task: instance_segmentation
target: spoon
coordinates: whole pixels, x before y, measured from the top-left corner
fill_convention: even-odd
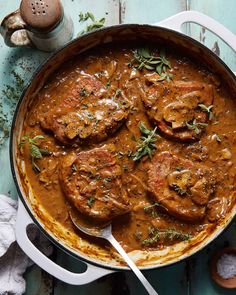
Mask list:
[[[103,228],[93,228],[78,224],[77,218],[74,217],[72,212],[69,212],[70,217],[74,225],[82,232],[88,235],[100,238],[102,238],[110,242],[123,258],[130,268],[132,270],[143,285],[147,292],[151,295],[158,295],[158,294],[151,285],[139,269],[124,250],[119,243],[114,237],[112,234],[112,228],[111,224],[110,224]]]

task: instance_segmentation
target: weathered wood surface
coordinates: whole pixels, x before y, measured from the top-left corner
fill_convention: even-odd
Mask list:
[[[183,10],[197,10],[216,19],[236,34],[236,0],[128,0],[63,0],[64,5],[74,21],[75,29],[75,35],[82,30],[84,25],[79,22],[79,13],[90,11],[98,18],[106,17],[106,25],[122,23],[155,23]],[[228,244],[236,246],[236,227],[234,223],[225,233],[207,248],[189,260],[163,269],[145,272],[146,276],[161,295],[225,295],[235,294],[235,290],[224,290],[216,286],[209,277],[208,264],[209,259],[215,250]],[[84,286],[71,286],[52,278],[35,265],[26,272],[27,286],[26,295],[46,295],[50,294],[61,295],[67,294],[71,295],[78,294],[82,295],[94,293],[105,295],[140,295],[145,293],[141,286],[132,273],[116,273]],[[10,49],[5,46],[1,37],[0,40],[0,96],[6,110],[8,106],[7,100],[3,99],[2,92],[6,84],[13,84],[11,71],[15,70],[22,75],[27,82],[36,68],[49,54],[30,49]],[[185,26],[186,33],[203,43],[214,51],[229,65],[232,70],[236,71],[236,54],[216,36],[195,24]],[[8,152],[8,142],[0,150],[0,192],[9,194],[16,199],[16,192],[11,175]],[[52,259],[70,270],[80,271],[85,267],[80,262],[55,249]],[[19,6],[20,1],[14,0],[6,1],[0,0],[0,19]]]

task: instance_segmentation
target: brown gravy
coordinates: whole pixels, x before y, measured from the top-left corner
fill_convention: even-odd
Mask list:
[[[135,68],[135,64],[130,63],[134,57],[136,47],[116,48],[107,46],[94,49],[76,58],[61,67],[58,71],[54,73],[38,94],[37,100],[30,109],[25,120],[23,134],[33,138],[37,135],[43,135],[36,142],[38,147],[49,152],[34,161],[37,167],[33,167],[29,141],[25,143],[21,149],[26,166],[26,172],[35,194],[40,202],[50,215],[71,231],[75,231],[67,212],[71,206],[62,190],[59,179],[60,162],[65,155],[72,152],[78,153],[109,144],[114,144],[116,160],[122,170],[122,186],[127,192],[131,209],[128,214],[121,215],[113,220],[113,232],[115,236],[127,251],[138,249],[159,249],[183,240],[189,239],[207,227],[212,228],[221,220],[230,209],[234,200],[236,165],[236,102],[221,81],[204,67],[181,54],[167,51],[166,57],[171,66],[165,70],[171,74],[171,78],[150,82],[150,74],[160,75],[155,70]],[[212,86],[214,93],[213,107],[209,109],[214,116],[209,120],[205,120],[203,124],[198,126],[201,134],[190,140],[184,141],[174,138],[157,128],[155,132],[159,135],[151,154],[152,158],[145,155],[136,161],[132,160],[141,137],[139,125],[142,121],[148,130],[153,130],[156,125],[155,120],[150,119],[151,114],[147,112],[147,105],[143,98],[148,92],[148,98],[152,96],[152,87],[158,92],[161,84],[166,90],[153,104],[163,108],[163,102],[178,94],[167,92],[174,88],[176,81],[200,83]],[[203,165],[212,171],[214,175],[214,191],[210,192],[203,218],[196,221],[189,221],[170,214],[163,204],[153,196],[148,187],[148,173],[153,158],[162,153],[167,151],[180,158],[190,160],[197,165]],[[108,131],[101,125],[101,130],[93,137],[89,135],[87,140],[83,141],[83,133],[77,142],[71,134],[69,139],[55,139],[54,132],[42,125],[42,118],[66,99],[72,97],[78,98],[84,109],[90,109],[90,105],[85,104],[90,94],[86,92],[87,82],[83,93],[71,94],[84,74],[95,78],[104,88],[104,95],[110,97],[117,94],[117,89],[121,89],[130,104],[129,113],[109,136],[100,138],[98,134],[104,134]],[[189,198],[185,191],[183,194],[177,194],[178,198]],[[199,135],[191,128],[192,124],[186,131],[192,130],[191,136]],[[110,116],[100,118],[105,122]],[[164,123],[171,129],[170,121]],[[188,122],[194,123],[191,117]],[[205,115],[210,115],[206,110]],[[88,207],[93,205],[91,201]],[[120,99],[125,100],[121,95]]]

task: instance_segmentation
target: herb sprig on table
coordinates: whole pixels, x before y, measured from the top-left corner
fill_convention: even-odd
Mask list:
[[[148,47],[143,47],[145,48],[140,48],[135,51],[133,60],[131,60],[130,65],[132,65],[136,68],[142,71],[145,67],[145,69],[150,71],[154,71],[160,75],[160,76],[157,80],[157,81],[161,81],[166,79],[168,81],[174,77],[171,73],[167,72],[168,69],[171,69],[171,65],[169,61],[168,61],[166,57],[165,50],[162,48],[160,51],[159,55],[150,54],[152,53]]]
[[[88,25],[87,25],[85,29],[78,33],[78,36],[84,35],[83,34],[94,30],[99,28],[103,27],[105,22],[105,18],[104,17],[99,20],[96,20],[94,16],[91,12],[87,12],[84,14],[81,12],[80,11],[79,18],[79,22],[84,22],[90,20],[92,21],[92,23]]]
[[[35,172],[39,172],[41,171],[38,165],[36,164],[36,160],[39,159],[40,159],[44,156],[48,156],[52,154],[53,153],[45,149],[41,149],[39,146],[39,141],[43,140],[46,138],[42,135],[36,135],[35,137],[31,138],[30,139],[29,135],[24,135],[19,145],[20,150],[24,145],[28,144],[29,146],[30,153],[31,159],[32,167]]]
[[[4,142],[9,136],[9,132],[14,111],[19,98],[23,90],[24,86],[24,81],[20,75],[15,71],[14,70],[10,73],[13,78],[13,82],[10,86],[10,84],[5,85],[5,86],[0,97],[0,147],[2,146]]]
[[[156,133],[156,127],[152,130],[148,129],[143,122],[140,122],[139,127],[140,133],[141,131],[141,136],[138,142],[136,147],[136,151],[132,156],[133,161],[137,161],[141,159],[142,157],[147,155],[150,159],[152,156],[153,151],[156,149],[156,145],[155,142],[160,138]]]

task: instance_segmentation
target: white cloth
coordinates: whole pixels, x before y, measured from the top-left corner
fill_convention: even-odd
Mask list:
[[[9,294],[20,295],[25,292],[25,281],[23,275],[25,271],[28,266],[32,265],[32,262],[20,248],[15,241],[15,227],[17,208],[17,201],[15,201],[10,198],[0,194],[0,295],[5,295]],[[29,233],[31,241],[36,245],[38,249],[46,255],[50,255],[53,249],[51,244],[43,235],[39,233],[38,229],[34,226],[32,226]]]

